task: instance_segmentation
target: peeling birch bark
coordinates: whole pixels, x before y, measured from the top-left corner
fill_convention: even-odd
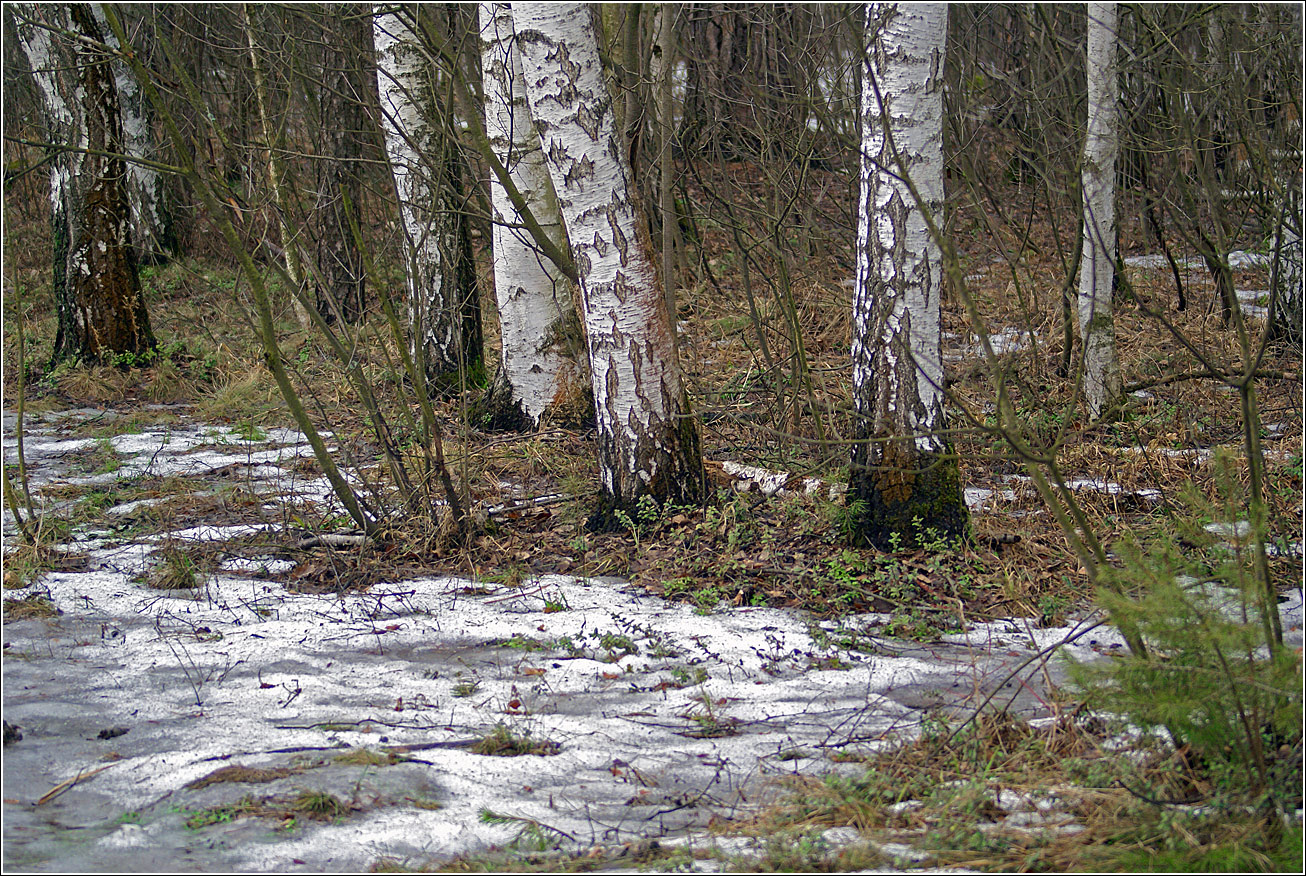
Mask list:
[[[428,378],[436,378],[480,365],[480,315],[464,225],[460,225],[460,156],[440,126],[440,108],[436,106],[436,69],[434,61],[423,49],[414,24],[418,7],[376,6],[373,28],[379,94],[386,148],[394,180],[407,248],[407,283],[412,353]]]
[[[541,253],[498,177],[491,173],[490,184],[493,212],[493,271],[500,323],[502,366],[490,396],[490,422],[510,428],[519,423],[529,429],[537,428],[543,418],[560,414],[576,397],[587,393],[583,340],[570,281]],[[486,137],[537,221],[558,248],[566,248],[566,238],[556,196],[530,112],[509,3],[482,3],[479,7]]]
[[[867,66],[863,78],[860,189],[852,348],[855,437],[848,498],[858,503],[857,538],[879,547],[914,544],[929,528],[946,537],[966,535],[968,518],[955,455],[940,433],[944,427],[940,308],[943,280],[942,254],[921,210],[928,210],[941,223],[943,199],[942,118],[943,65],[947,24],[946,4],[872,4],[866,12]]]
[[[153,264],[166,261],[174,250],[176,241],[165,206],[168,198],[165,176],[158,170],[130,160],[126,163],[128,196],[132,226],[132,235],[139,262]],[[121,117],[124,153],[130,156],[156,160],[160,156],[153,134],[147,102],[139,84],[124,63],[115,60],[113,67]],[[111,48],[118,50],[117,41],[106,23],[101,3],[93,6],[96,23]]]
[[[670,313],[655,268],[650,240],[633,198],[634,190],[603,79],[590,9],[582,4],[524,3],[512,7],[529,102],[540,135],[579,273],[596,411],[602,495],[596,526],[617,509],[632,509],[645,494],[660,502],[691,502],[703,496],[705,481],[697,428],[691,416],[677,358]]]
[[[1083,196],[1083,254],[1079,278],[1078,315],[1084,365],[1083,387],[1090,418],[1097,421],[1120,398],[1122,391],[1113,320],[1112,297],[1116,257],[1115,177],[1119,143],[1117,45],[1117,8],[1115,3],[1088,3],[1087,54],[1088,115],[1081,181]]]
[[[54,262],[54,285],[58,322],[52,362],[68,359],[98,360],[106,356],[141,356],[155,347],[140,286],[128,204],[125,161],[112,156],[124,153],[124,140],[116,85],[96,15],[88,4],[16,4],[20,41],[34,75],[51,146],[51,192]]]

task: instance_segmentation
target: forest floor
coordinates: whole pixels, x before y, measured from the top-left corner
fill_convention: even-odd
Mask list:
[[[944,308],[945,362],[974,540],[885,553],[846,547],[840,487],[847,480],[849,301],[838,254],[813,253],[814,268],[758,303],[775,366],[763,368],[736,257],[719,232],[703,231],[703,281],[680,292],[681,353],[702,428],[714,496],[701,506],[647,509],[622,533],[592,533],[583,527],[598,492],[592,431],[551,427],[530,436],[488,434],[466,423],[477,387],[442,401],[446,455],[482,524],[465,544],[434,538],[342,549],[309,538],[348,527],[328,496],[303,489],[321,476],[311,458],[260,459],[261,448],[294,447],[288,417],[250,332],[243,282],[223,259],[180,259],[142,274],[161,354],[150,362],[44,368],[54,337],[44,226],[33,219],[6,224],[4,372],[6,465],[14,476],[18,374],[28,373],[24,403],[34,442],[73,442],[47,454],[48,478],[34,487],[45,535],[36,548],[18,544],[6,509],[5,614],[6,672],[40,648],[41,624],[66,624],[48,651],[66,655],[102,634],[68,600],[115,604],[127,584],[170,618],[239,604],[257,615],[261,596],[223,597],[223,563],[239,556],[266,565],[235,571],[250,581],[276,581],[280,609],[299,624],[318,610],[343,623],[407,582],[460,579],[454,588],[403,596],[405,618],[435,611],[462,586],[461,603],[530,600],[549,647],[534,665],[526,628],[500,631],[477,643],[486,662],[517,672],[551,659],[621,664],[620,626],[553,630],[560,617],[586,617],[584,580],[621,579],[633,588],[599,611],[634,618],[639,600],[657,599],[657,623],[730,624],[735,617],[769,618],[752,632],[791,638],[807,678],[858,665],[866,643],[882,659],[957,646],[959,637],[1013,625],[1024,644],[1093,616],[1088,577],[1005,441],[993,430],[993,378],[1004,377],[1028,435],[1056,451],[1062,472],[1103,544],[1174,542],[1212,558],[1241,531],[1247,474],[1237,394],[1216,381],[1191,377],[1201,367],[1194,350],[1229,368],[1239,360],[1235,334],[1222,323],[1202,269],[1185,265],[1190,307],[1166,316],[1193,346],[1180,345],[1138,302],[1169,300],[1168,268],[1141,248],[1125,246],[1133,300],[1119,306],[1117,330],[1128,399],[1119,416],[1104,424],[1086,423],[1070,382],[1060,376],[1059,271],[1051,241],[1027,238],[1014,261],[978,248],[963,255],[963,271],[999,358],[986,364],[974,329],[958,304]],[[924,848],[930,865],[1046,869],[1194,866],[1222,853],[1231,867],[1273,868],[1293,846],[1267,852],[1243,819],[1153,804],[1126,789],[1169,787],[1174,799],[1213,800],[1162,753],[1107,758],[1122,743],[1119,726],[1087,720],[1080,697],[1040,689],[1041,725],[1018,713],[985,713],[957,734],[947,696],[912,701],[914,739],[888,759],[869,749],[795,778],[769,809],[716,819],[711,835],[781,836],[782,841],[741,840],[709,855],[734,867],[793,869],[904,866]],[[1272,579],[1287,598],[1302,575],[1302,392],[1300,351],[1271,349],[1258,380]],[[287,360],[342,456],[373,459],[363,415],[320,342],[285,319],[280,326]],[[735,721],[746,695],[700,691],[694,667],[668,660],[637,672],[642,686],[686,691],[668,720],[699,727],[719,722],[715,702]],[[291,770],[269,795],[185,803],[221,823],[294,819],[295,765],[288,758],[258,768]],[[183,648],[168,651],[169,635],[155,635],[156,661],[174,693],[211,677],[187,656],[213,649],[213,619],[196,621]],[[1262,332],[1268,258],[1253,252],[1236,259],[1235,279],[1253,341]],[[626,859],[541,857],[538,868],[672,867],[675,846],[624,845]],[[519,840],[516,858],[464,859],[456,867],[528,865],[523,849],[551,844],[547,819],[535,816],[490,826]],[[188,453],[244,454],[215,468],[153,473],[148,464],[185,435]],[[502,672],[483,703],[511,718],[529,717],[531,707]],[[399,378],[386,370],[380,331],[361,333],[365,363],[383,395]],[[108,564],[118,577],[95,593],[58,577],[105,570],[104,552],[136,547]],[[279,497],[254,487],[259,463],[282,465],[290,478]],[[196,526],[251,525],[268,529],[220,531],[224,538],[150,539]],[[1301,737],[1277,755],[1286,785],[1300,779]],[[1025,830],[1033,821],[1066,812],[1083,831]],[[297,689],[290,666],[263,690],[283,699]],[[349,634],[381,643],[383,613]],[[331,778],[337,802],[362,779],[353,773]],[[22,619],[44,601],[64,619]],[[166,589],[170,574],[190,596],[185,609]],[[72,759],[47,775],[73,777],[86,765]],[[1179,819],[1190,842],[1159,840]],[[607,763],[632,788],[640,781],[615,758]],[[202,779],[195,758],[176,780]],[[1069,786],[1078,788],[1073,803],[1050,803]],[[425,864],[415,849],[389,863]],[[378,273],[371,282],[403,287],[398,277]],[[333,732],[360,751],[368,738]],[[27,349],[18,355],[17,320],[25,326]]]

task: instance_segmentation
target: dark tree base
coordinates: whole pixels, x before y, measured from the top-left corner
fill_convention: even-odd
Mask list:
[[[513,400],[510,386],[500,372],[489,384],[485,392],[474,404],[470,413],[471,422],[478,428],[488,432],[504,432],[523,433],[531,430],[531,425],[519,402]]]
[[[887,551],[897,547],[918,547],[922,543],[936,538],[970,540],[969,516],[961,486],[956,457],[949,448],[938,454],[904,453],[896,443],[886,446],[885,458],[877,465],[867,465],[865,445],[860,445],[854,459],[847,498],[853,517],[850,530],[852,543]]]

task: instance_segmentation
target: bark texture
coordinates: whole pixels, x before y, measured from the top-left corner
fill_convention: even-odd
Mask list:
[[[1271,339],[1290,347],[1300,349],[1303,342],[1303,310],[1305,302],[1303,292],[1303,249],[1301,223],[1300,192],[1294,187],[1290,210],[1278,232],[1275,245],[1279,258],[1276,293],[1268,328]]]
[[[110,55],[99,48],[105,41],[95,13],[88,4],[53,5],[24,4],[18,7],[20,41],[34,73],[51,149],[51,193],[54,261],[53,284],[58,320],[52,363],[68,359],[95,360],[116,356],[136,357],[146,354],[155,346],[140,286],[128,204],[125,161],[104,154],[122,154],[125,148],[117,92]]]
[[[1117,158],[1119,150],[1118,77],[1116,61],[1117,11],[1115,3],[1089,3],[1088,8],[1087,62],[1088,116],[1081,183],[1083,198],[1083,252],[1079,280],[1078,313],[1084,363],[1083,387],[1090,417],[1096,421],[1118,400],[1122,391],[1115,341],[1112,302],[1117,246],[1115,207]]]
[[[646,494],[659,503],[696,501],[703,497],[705,482],[697,428],[691,417],[677,358],[672,321],[657,274],[647,228],[632,197],[630,173],[614,121],[610,99],[602,80],[597,42],[589,10],[583,4],[514,4],[513,11],[530,105],[541,138],[580,278],[596,412],[602,490],[600,511],[593,523],[600,526],[617,509],[632,509]]]
[[[943,537],[965,536],[969,524],[955,455],[940,433],[944,426],[940,314],[943,274],[941,250],[928,228],[922,206],[941,224],[943,199],[942,116],[943,63],[948,9],[942,4],[875,4],[867,9],[867,67],[863,78],[862,149],[852,349],[854,409],[857,423],[848,497],[855,504],[854,539],[882,548],[914,544],[931,529]]]
[[[165,262],[178,247],[173,226],[166,177],[158,170],[136,162],[126,162],[127,186],[133,241],[139,263],[154,264]],[[117,89],[124,150],[126,155],[159,161],[161,151],[156,143],[148,103],[139,84],[125,63],[116,60],[113,65],[114,78]],[[95,4],[93,9],[97,25],[111,48],[118,49],[117,40],[105,22],[101,4]]]
[[[575,421],[577,412],[591,409],[583,338],[570,281],[540,252],[498,176],[491,174],[494,282],[500,322],[502,362],[485,407],[487,425],[507,429],[535,429],[544,420]],[[485,129],[492,146],[535,219],[559,248],[566,247],[566,238],[556,196],[528,104],[510,4],[481,3],[480,12]]]
[[[321,44],[318,82],[319,138],[319,159],[316,163],[317,199],[313,213],[318,275],[315,295],[317,309],[329,323],[338,319],[352,324],[362,316],[366,301],[366,277],[356,234],[363,191],[360,164],[366,139],[368,122],[363,95],[366,57],[357,47],[367,44],[367,19],[355,5],[333,6],[326,14],[325,38]]]
[[[409,312],[414,356],[431,379],[479,368],[481,357],[481,324],[467,219],[463,203],[466,197],[464,160],[452,139],[447,114],[438,100],[437,68],[429,53],[424,51],[415,26],[416,9],[378,5],[373,25],[379,95],[386,143],[408,248],[407,270]]]

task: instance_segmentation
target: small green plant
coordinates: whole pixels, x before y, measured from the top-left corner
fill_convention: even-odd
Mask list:
[[[461,681],[454,684],[452,691],[453,696],[459,698],[465,698],[473,696],[479,688],[480,680],[471,680],[467,681]]]
[[[710,678],[707,670],[702,667],[695,667],[675,666],[670,671],[671,676],[678,687],[685,687],[706,682]]]
[[[558,754],[561,750],[561,745],[551,741],[536,741],[527,734],[519,734],[500,722],[468,749],[474,753],[488,756],[511,757],[526,755],[549,756]]]
[[[1276,775],[1274,753],[1283,746],[1301,746],[1301,655],[1282,642],[1278,605],[1267,597],[1265,584],[1256,573],[1255,551],[1243,541],[1231,546],[1220,543],[1229,533],[1212,533],[1201,524],[1208,519],[1236,520],[1244,501],[1237,476],[1229,461],[1217,456],[1220,508],[1204,500],[1191,484],[1185,495],[1186,512],[1176,518],[1177,533],[1163,532],[1144,545],[1132,539],[1118,545],[1117,587],[1100,591],[1099,599],[1119,627],[1137,630],[1149,652],[1124,656],[1107,664],[1076,666],[1076,679],[1110,712],[1123,714],[1139,725],[1167,727],[1178,745],[1188,745],[1207,778],[1227,798],[1255,801],[1278,810],[1293,808],[1290,788]]]
[[[107,474],[119,471],[123,464],[114,449],[112,442],[109,438],[99,438],[97,442],[97,456],[101,461],[96,473],[101,474]]]
[[[560,848],[564,840],[576,841],[568,832],[529,818],[498,813],[483,807],[478,813],[479,820],[484,824],[497,825],[518,825],[518,834],[509,844],[510,848],[527,851],[542,852]]]
[[[244,421],[233,427],[232,431],[240,441],[255,443],[267,441],[268,437],[267,433],[256,425],[253,421]]]
[[[546,645],[538,640],[521,634],[515,634],[508,639],[496,643],[501,647],[505,647],[526,652],[532,652],[546,649]]]
[[[188,829],[196,830],[216,824],[228,823],[239,818],[255,814],[259,811],[260,807],[249,795],[234,804],[216,806],[192,812],[182,811],[187,816],[184,823]]]
[[[153,567],[145,578],[146,585],[152,589],[171,591],[193,589],[199,586],[200,578],[198,566],[195,560],[184,550],[169,546],[161,550],[159,562]]]
[[[303,791],[296,796],[291,804],[291,809],[315,820],[328,821],[348,814],[350,808],[333,795],[323,791]]]
[[[627,635],[613,632],[596,634],[600,648],[606,652],[606,661],[612,663],[617,662],[624,657],[630,655],[636,655],[640,653],[638,645]]]

